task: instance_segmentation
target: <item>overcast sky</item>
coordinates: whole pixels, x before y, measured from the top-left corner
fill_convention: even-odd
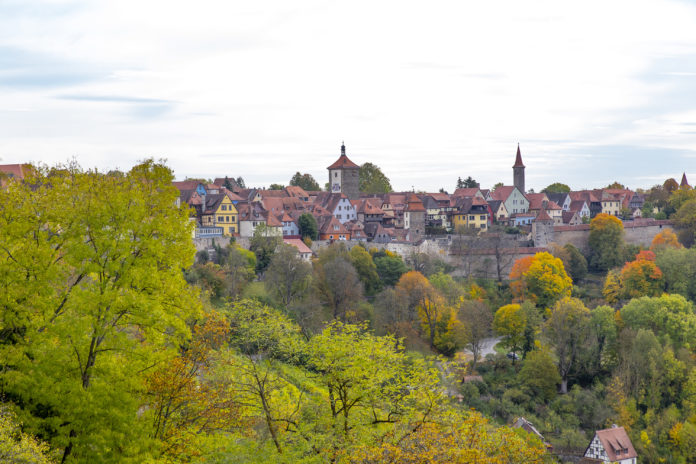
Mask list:
[[[178,177],[242,176],[250,187],[287,182],[295,171],[310,172],[323,186],[327,166],[337,159],[342,139],[355,163],[373,162],[382,168],[396,189],[452,190],[457,177],[473,176],[486,188],[499,181],[512,184],[512,166],[518,141],[526,164],[527,186],[538,190],[557,180],[574,188],[603,186],[615,179],[632,187],[647,187],[685,172],[696,182],[696,3],[671,1],[418,1],[153,1],[149,0],[85,1],[0,0],[0,163],[43,162],[52,165],[74,157],[85,167],[126,169],[147,156],[166,158]]]

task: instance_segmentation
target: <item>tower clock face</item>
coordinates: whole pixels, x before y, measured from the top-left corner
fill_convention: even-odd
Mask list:
[[[334,183],[332,187],[332,191],[336,192],[340,191],[340,184],[336,183]]]

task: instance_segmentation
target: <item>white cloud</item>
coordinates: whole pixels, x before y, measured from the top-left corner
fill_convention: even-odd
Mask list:
[[[123,167],[147,155],[166,156],[178,174],[212,177],[226,173],[241,175],[256,185],[287,181],[296,170],[312,173],[323,183],[326,166],[335,160],[342,138],[355,162],[373,161],[382,167],[397,188],[451,188],[458,175],[471,175],[486,185],[511,180],[511,166],[517,141],[521,142],[531,186],[538,188],[557,180],[587,186],[625,175],[625,183],[640,182],[639,172],[609,172],[628,145],[684,151],[671,158],[675,172],[683,170],[696,135],[683,124],[696,121],[696,103],[671,103],[680,92],[696,92],[696,84],[688,83],[696,42],[696,8],[686,3],[661,1],[517,2],[339,2],[196,2],[120,0],[116,2],[25,2],[0,5],[0,61],[18,50],[35,55],[27,71],[49,77],[32,86],[7,85],[0,87],[0,156],[7,162],[38,159],[51,163],[76,155],[85,166]],[[80,70],[74,81],[49,81],[57,62],[63,69]],[[654,67],[668,56],[675,66],[662,72]],[[584,149],[594,153],[590,170]],[[644,175],[649,173],[651,160],[644,159]]]

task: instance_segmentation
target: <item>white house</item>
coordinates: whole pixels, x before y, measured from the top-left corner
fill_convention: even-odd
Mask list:
[[[606,463],[629,464],[637,464],[637,454],[624,428],[614,425],[612,428],[596,431],[595,435],[585,452],[584,457],[598,459]]]

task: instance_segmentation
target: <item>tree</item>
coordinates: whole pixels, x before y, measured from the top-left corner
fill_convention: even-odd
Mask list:
[[[568,242],[563,248],[567,251],[569,260],[566,269],[574,282],[579,282],[587,275],[587,260],[579,250],[575,246]]]
[[[539,307],[548,308],[557,300],[569,296],[572,289],[572,281],[565,272],[562,261],[547,252],[536,253],[533,257],[525,257],[517,260],[510,273],[512,291],[518,301],[523,301],[528,298],[535,302]]]
[[[621,308],[620,312],[623,323],[628,327],[636,330],[641,329],[651,330],[660,338],[666,337],[675,348],[681,347],[692,348],[696,346],[696,317],[693,304],[680,295],[664,295],[657,297],[644,297],[633,299]]]
[[[696,241],[696,199],[685,201],[672,218],[678,234],[679,240],[685,247],[691,247]]]
[[[521,350],[524,342],[524,335],[526,324],[526,315],[519,304],[510,304],[501,307],[496,311],[493,322],[493,327],[496,332],[503,337],[502,343],[511,351],[515,353]]]
[[[286,187],[284,185],[276,183],[272,183],[269,187],[269,190],[282,190]]]
[[[503,182],[499,182],[497,183],[493,186],[491,190],[494,191],[499,187],[503,186],[504,184]]]
[[[617,305],[624,296],[623,283],[621,279],[621,272],[615,269],[613,269],[608,272],[606,276],[602,293],[606,302],[612,305]]]
[[[141,395],[146,370],[175,356],[173,348],[191,335],[185,322],[197,316],[200,308],[194,293],[186,284],[181,270],[192,265],[194,254],[187,208],[176,207],[177,190],[172,185],[173,175],[167,167],[150,159],[132,168],[124,177],[107,176],[95,171],[83,171],[75,163],[50,172],[40,169],[26,184],[14,183],[0,193],[3,212],[0,218],[0,308],[0,332],[3,338],[0,359],[12,361],[0,373],[4,395],[23,407],[22,415],[28,431],[38,433],[62,454],[63,460],[94,462],[121,462],[129,459],[140,460],[147,451],[145,435],[148,414],[141,415]]]
[[[641,252],[635,261],[629,262],[625,264],[621,271],[621,280],[623,295],[626,299],[636,298],[643,296],[657,296],[662,292],[663,284],[663,276],[661,271],[654,262],[656,256],[651,252]],[[647,257],[642,253],[648,253],[652,255]]]
[[[379,276],[383,286],[392,286],[396,284],[403,274],[407,272],[407,269],[405,264],[400,256],[392,254],[388,254],[376,253],[373,257],[377,272]]]
[[[663,184],[662,188],[670,195],[675,191],[679,189],[679,185],[677,181],[673,178],[671,178],[666,180]]]
[[[276,250],[282,242],[282,238],[272,233],[272,229],[264,223],[260,223],[255,229],[249,243],[249,248],[256,256],[257,263],[256,268],[257,273],[262,274],[271,262],[272,257]]]
[[[571,189],[568,185],[558,182],[549,185],[540,192],[545,193],[569,193]]]
[[[341,244],[334,245],[321,251],[314,267],[314,285],[321,301],[331,312],[332,318],[344,321],[350,319],[354,319],[357,314],[358,304],[363,300],[363,286],[346,250]]]
[[[568,377],[577,360],[583,344],[586,340],[589,317],[589,311],[580,300],[573,298],[563,298],[551,310],[551,314],[545,324],[544,331],[545,337],[553,348],[557,359],[558,371],[561,378],[561,393],[568,393]]]
[[[462,180],[460,176],[459,179],[458,177],[456,189],[463,188],[479,188],[479,183],[474,180],[471,176],[469,176],[464,180]]]
[[[370,253],[362,246],[358,245],[353,247],[349,253],[351,262],[356,270],[363,285],[367,295],[374,295],[380,288],[381,284],[379,276],[377,272],[377,268]]]
[[[676,235],[671,229],[664,229],[663,231],[655,235],[651,243],[650,250],[654,252],[654,253],[658,253],[663,250],[669,248],[677,249],[682,248],[682,245],[680,244]]]
[[[567,276],[562,261],[547,252],[542,252],[535,255],[526,273],[524,273],[524,279],[529,296],[539,307],[546,308],[550,308],[557,300],[570,296],[572,288],[572,280]]]
[[[547,402],[553,399],[556,394],[558,385],[562,382],[552,356],[547,348],[542,347],[529,352],[524,360],[519,375],[521,381],[537,395],[541,397]]]
[[[300,299],[305,295],[309,288],[311,283],[312,267],[310,263],[301,258],[298,254],[296,247],[285,244],[281,244],[276,251],[271,259],[270,263],[265,274],[265,285],[267,290],[287,309],[294,302]]]
[[[21,424],[16,417],[6,406],[2,405],[0,408],[0,462],[11,464],[51,464],[52,461],[49,456],[49,449],[48,445],[21,431]]]
[[[236,180],[236,182],[239,186],[241,189],[245,189],[246,187],[244,180],[240,175]]]
[[[315,241],[318,237],[318,226],[316,220],[312,214],[308,213],[303,213],[298,219],[298,224],[299,232],[302,238],[303,239],[308,238]]]
[[[360,192],[365,193],[388,193],[393,191],[392,187],[388,178],[384,174],[379,167],[374,164],[367,162],[360,166],[359,172],[360,184]]]
[[[596,217],[592,219],[590,223],[589,246],[591,250],[590,264],[594,269],[601,270],[606,270],[612,267],[618,266],[622,261],[624,243],[623,234],[623,224],[618,218],[604,213],[599,213]]]
[[[607,186],[606,189],[626,189],[626,187],[622,184],[617,181],[615,181]]]
[[[696,248],[681,248],[677,249],[673,248],[666,248],[661,251],[658,250],[656,258],[656,265],[661,269],[665,284],[665,290],[669,293],[677,293],[693,301],[696,301]]]
[[[300,187],[306,191],[320,191],[321,189],[319,185],[312,175],[308,173],[302,174],[299,171],[294,174],[288,185]]]
[[[490,336],[491,327],[493,322],[493,314],[489,307],[482,301],[474,300],[463,300],[460,305],[458,315],[466,330],[466,347],[472,354],[471,372],[475,372],[476,366],[482,350],[485,339]]]

